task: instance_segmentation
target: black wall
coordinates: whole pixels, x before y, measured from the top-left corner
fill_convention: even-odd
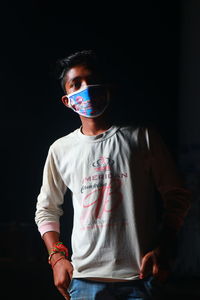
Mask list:
[[[115,112],[118,120],[126,120],[151,123],[159,129],[170,146],[175,150],[177,131],[177,104],[179,60],[179,23],[180,13],[178,1],[159,2],[143,1],[133,3],[134,6],[117,4],[109,6],[105,3],[76,5],[65,3],[50,3],[46,1],[14,1],[4,5],[2,10],[1,29],[1,108],[1,113],[2,187],[2,202],[3,208],[0,213],[1,220],[5,222],[9,221],[32,222],[34,213],[34,206],[41,182],[42,169],[49,145],[57,138],[66,134],[80,125],[78,117],[66,109],[61,102],[62,91],[54,76],[55,61],[77,50],[93,48],[113,67],[113,78],[119,85],[119,90],[116,94],[116,103]]]
[[[118,121],[123,122],[144,123],[156,127],[165,140],[178,163],[183,139],[182,130],[187,122],[192,122],[192,117],[187,120],[187,107],[191,107],[188,101],[181,102],[188,79],[182,76],[183,66],[187,66],[188,53],[184,52],[188,35],[192,41],[198,40],[198,35],[189,35],[193,31],[186,20],[189,16],[198,15],[200,8],[195,1],[190,2],[190,10],[187,9],[188,1],[133,1],[129,3],[103,1],[86,3],[37,0],[29,1],[13,1],[1,4],[0,34],[1,44],[0,48],[1,58],[1,116],[0,120],[1,132],[1,205],[0,216],[1,236],[6,238],[8,242],[2,251],[0,260],[3,262],[10,261],[10,267],[12,271],[16,261],[46,262],[46,253],[34,223],[35,205],[41,184],[43,167],[49,146],[56,139],[66,134],[80,126],[79,118],[72,112],[67,110],[61,102],[62,91],[59,84],[54,75],[55,61],[80,49],[95,49],[114,70],[109,74],[118,85],[115,96],[117,101],[114,112]],[[67,232],[66,240],[70,243],[70,227]],[[193,97],[192,89],[187,88],[187,93]],[[191,67],[190,72],[195,79],[195,73]],[[33,270],[33,282],[37,281]],[[47,283],[51,282],[51,277],[47,277]],[[200,55],[195,51],[197,61]],[[182,258],[186,256],[181,248]],[[199,23],[194,27],[199,31]],[[193,269],[192,274],[199,275]],[[200,123],[196,116],[196,123]],[[180,245],[184,242],[182,238]]]

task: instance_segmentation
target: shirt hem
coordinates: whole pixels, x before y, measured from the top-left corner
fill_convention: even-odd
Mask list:
[[[86,274],[88,275],[84,274],[86,275],[80,274],[81,275],[77,274],[74,274],[73,277],[74,279],[78,278],[76,279],[85,279],[97,281],[114,282],[126,282],[134,280],[136,280],[140,279],[139,276],[140,275],[137,275],[129,277],[117,277],[101,276],[95,276],[91,275],[93,276]]]

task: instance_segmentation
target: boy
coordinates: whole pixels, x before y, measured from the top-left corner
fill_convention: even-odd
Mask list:
[[[42,237],[49,252],[49,262],[52,266],[55,284],[62,295],[67,299],[82,299],[132,299],[139,297],[143,299],[150,299],[148,285],[149,274],[161,281],[165,279],[169,271],[170,250],[178,231],[189,208],[189,193],[183,186],[169,153],[161,139],[153,130],[146,128],[135,128],[131,126],[118,126],[112,123],[108,110],[109,106],[115,105],[110,98],[109,85],[104,81],[105,75],[102,67],[93,51],[82,50],[71,55],[62,61],[63,69],[61,77],[61,84],[65,94],[62,98],[64,105],[79,114],[82,126],[78,129],[54,142],[50,147],[44,169],[43,180],[41,191],[38,197],[35,220]],[[74,212],[74,216],[72,236],[72,257],[69,261],[67,247],[59,240],[59,218],[63,213],[62,206],[65,193],[67,188],[71,189]],[[164,205],[164,210],[162,226],[158,228],[157,217],[155,190],[159,192]]]

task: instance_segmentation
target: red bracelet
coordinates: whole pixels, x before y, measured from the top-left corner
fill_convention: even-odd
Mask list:
[[[64,246],[62,242],[56,242],[53,246],[53,247],[49,252],[48,262],[50,263],[52,256],[57,253],[61,253],[63,255],[67,258],[68,258],[68,250],[66,246]]]
[[[52,270],[53,269],[57,262],[61,260],[62,259],[66,259],[65,256],[62,256],[60,257],[56,260],[52,266]]]

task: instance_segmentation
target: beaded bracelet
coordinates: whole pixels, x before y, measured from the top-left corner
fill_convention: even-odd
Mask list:
[[[56,242],[53,246],[49,252],[49,255],[48,260],[49,264],[51,263],[51,259],[53,255],[57,253],[61,253],[65,258],[68,258],[68,250],[66,246],[64,246],[62,242]]]

